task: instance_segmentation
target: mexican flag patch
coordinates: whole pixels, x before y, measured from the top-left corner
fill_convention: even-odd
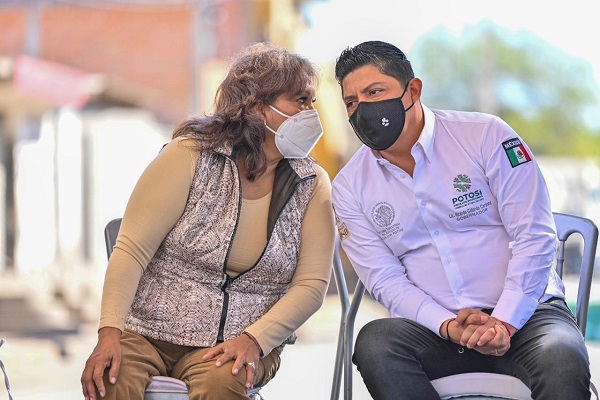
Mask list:
[[[531,158],[525,147],[522,143],[519,138],[514,138],[501,143],[507,155],[511,165],[513,168],[520,165],[531,161]]]

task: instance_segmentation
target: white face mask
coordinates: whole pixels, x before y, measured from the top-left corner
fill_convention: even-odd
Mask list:
[[[291,117],[287,115],[270,105],[268,106],[281,115],[287,118],[279,127],[276,132],[264,123],[268,130],[275,134],[275,144],[280,153],[286,158],[302,158],[307,157],[318,141],[323,134],[323,130],[317,111],[312,109],[301,111]]]

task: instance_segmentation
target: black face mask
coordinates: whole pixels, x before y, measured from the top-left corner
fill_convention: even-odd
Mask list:
[[[405,109],[401,100],[407,90],[408,84],[407,84],[401,96],[397,98],[371,102],[360,102],[355,111],[350,117],[349,121],[359,139],[366,145],[374,150],[385,150],[395,143],[399,137],[403,129],[405,121],[405,113],[411,109],[415,103]]]

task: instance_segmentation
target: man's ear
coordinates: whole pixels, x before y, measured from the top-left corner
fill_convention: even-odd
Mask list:
[[[418,78],[413,78],[409,83],[408,91],[411,97],[411,101],[415,102],[419,100],[422,94],[422,85],[423,85],[422,81]]]

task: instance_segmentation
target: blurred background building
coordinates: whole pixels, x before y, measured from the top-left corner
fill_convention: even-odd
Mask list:
[[[523,136],[538,157],[550,188],[555,211],[571,212],[600,222],[600,108],[598,83],[588,62],[566,53],[530,32],[511,30],[487,21],[467,26],[460,34],[439,26],[416,35],[418,22],[433,11],[433,0],[414,4],[393,1],[291,0],[0,0],[0,336],[52,339],[61,354],[69,355],[68,339],[80,334],[83,327],[96,325],[106,262],[103,229],[108,220],[121,216],[136,179],[168,139],[174,126],[187,116],[210,111],[215,91],[225,72],[230,58],[247,45],[264,40],[308,56],[322,69],[317,106],[326,132],[313,154],[332,179],[360,144],[351,131],[333,74],[334,59],[344,47],[371,39],[389,40],[407,52],[417,75],[425,82],[423,101],[430,107],[483,111],[500,115]],[[357,281],[349,265],[345,263],[350,289]],[[385,26],[402,25],[401,34],[388,34]],[[358,33],[371,33],[366,39]]]
[[[251,43],[268,40],[290,49],[305,25],[298,13],[299,1],[241,0],[103,1],[26,0],[0,2],[0,128],[1,162],[0,274],[35,285],[35,293],[45,296],[59,308],[63,307],[74,324],[96,316],[106,259],[101,232],[107,221],[122,214],[129,194],[140,173],[167,140],[174,125],[188,115],[210,111],[215,91],[226,69],[229,58]],[[22,313],[15,304],[30,303],[31,287],[12,284],[9,306],[0,296],[0,330],[37,330],[32,326],[25,326],[5,313]],[[337,169],[336,158],[324,154],[321,158],[332,173]],[[325,140],[315,152],[324,152]],[[24,293],[14,293],[20,286]]]

